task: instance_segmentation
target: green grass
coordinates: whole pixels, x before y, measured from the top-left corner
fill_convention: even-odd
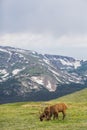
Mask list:
[[[58,99],[47,102],[28,102],[22,103],[6,104],[0,105],[0,130],[87,130],[87,89],[84,89],[84,90],[77,92],[73,94],[68,95]],[[59,120],[44,121],[42,122],[39,121],[39,111],[44,107],[50,104],[54,104],[58,102],[64,102],[68,105],[67,114],[67,115],[64,121],[62,119],[61,121],[62,115],[63,114],[59,114]]]

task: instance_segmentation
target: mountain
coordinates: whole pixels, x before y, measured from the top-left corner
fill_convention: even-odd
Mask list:
[[[82,89],[86,87],[87,83],[87,61],[79,60],[77,60],[71,57],[55,55],[44,54],[44,55],[38,53],[34,51],[27,50],[16,48],[5,46],[0,46],[0,103],[12,102],[21,101],[35,101],[48,100],[62,96],[76,91]]]

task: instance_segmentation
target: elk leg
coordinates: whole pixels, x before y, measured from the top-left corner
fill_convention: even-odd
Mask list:
[[[58,119],[58,113],[56,112],[55,111],[53,119]]]
[[[62,111],[63,117],[63,121],[66,115],[65,111]]]
[[[48,113],[50,114],[46,115],[47,120],[51,120],[52,114],[53,113]]]

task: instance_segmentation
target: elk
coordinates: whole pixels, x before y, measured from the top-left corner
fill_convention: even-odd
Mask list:
[[[63,121],[66,115],[66,113],[67,105],[64,103],[59,103],[57,104],[46,107],[45,108],[43,112],[40,116],[40,121],[47,120],[51,120],[52,115],[53,117],[53,119],[58,119],[58,113],[61,112],[62,112],[63,116],[62,120],[63,118]]]

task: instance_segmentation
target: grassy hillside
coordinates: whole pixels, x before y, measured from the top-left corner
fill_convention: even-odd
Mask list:
[[[53,102],[61,101],[64,102],[71,102],[82,103],[87,102],[87,88],[85,89],[84,89],[80,91],[78,91],[72,94],[66,95],[68,96],[62,96],[64,97],[60,98],[53,100]]]
[[[64,130],[86,130],[87,128],[87,89],[84,89],[84,90],[77,92],[73,94],[68,95],[58,99],[47,102],[30,102],[20,103],[8,104],[0,105],[0,130]],[[59,115],[59,120],[44,121],[42,122],[39,121],[39,111],[49,104],[54,104],[58,102],[63,102],[67,103],[68,106],[66,119],[63,121],[61,120],[62,116],[62,114]]]

